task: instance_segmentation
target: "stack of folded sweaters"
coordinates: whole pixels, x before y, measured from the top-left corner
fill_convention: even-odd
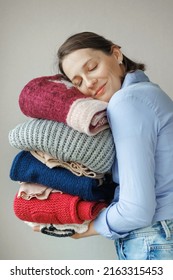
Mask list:
[[[70,236],[76,232],[80,233],[85,232],[88,228],[88,224],[91,220],[95,219],[101,210],[106,207],[113,197],[115,188],[115,184],[112,181],[110,172],[115,156],[115,150],[113,138],[106,117],[106,111],[107,103],[86,97],[82,94],[69,82],[64,79],[60,74],[52,76],[40,77],[32,80],[24,87],[19,96],[19,105],[21,110],[30,120],[18,125],[9,132],[9,141],[12,146],[20,150],[13,160],[10,172],[10,178],[14,181],[18,181],[19,185],[19,189],[14,199],[14,211],[17,217],[27,223],[32,227],[38,226],[40,231],[44,233],[61,237]]]

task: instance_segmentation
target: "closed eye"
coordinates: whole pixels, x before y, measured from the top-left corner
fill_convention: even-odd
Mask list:
[[[81,87],[82,85],[82,80],[78,85],[77,83],[77,87]]]
[[[82,79],[80,82],[74,83],[73,83],[75,87],[80,87],[82,84]]]
[[[89,72],[95,70],[97,67],[97,65],[90,67],[88,67],[88,70]]]

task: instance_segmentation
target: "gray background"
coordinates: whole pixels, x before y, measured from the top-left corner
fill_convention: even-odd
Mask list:
[[[13,212],[13,200],[19,185],[9,179],[9,171],[13,158],[19,151],[11,147],[8,142],[8,132],[18,124],[28,119],[21,112],[18,105],[18,97],[24,85],[33,78],[45,75],[52,75],[57,72],[56,55],[58,47],[68,36],[81,31],[93,31],[101,34],[122,46],[122,50],[127,56],[145,63],[147,67],[147,73],[154,82],[158,83],[173,98],[172,84],[173,48],[173,19],[172,15],[173,9],[173,0],[167,0],[85,0],[0,0],[0,83],[1,87],[0,100],[0,156],[1,160],[0,171],[1,188],[0,197],[0,259],[29,259],[36,260],[40,259],[74,260],[79,259],[83,260],[106,259],[112,260],[116,258],[113,241],[108,240],[100,236],[77,240],[69,238],[61,239],[45,236],[39,233],[35,233],[21,221],[16,218]]]

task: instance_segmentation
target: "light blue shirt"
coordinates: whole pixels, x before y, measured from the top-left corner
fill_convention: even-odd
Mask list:
[[[96,219],[94,225],[96,231],[107,238],[114,239],[125,237],[132,230],[148,226],[157,221],[168,219],[173,219],[173,101],[161,90],[159,86],[150,82],[147,76],[140,69],[135,72],[126,74],[126,76],[121,89],[114,94],[108,104],[107,113],[108,118],[113,135],[116,148],[116,156],[112,171],[114,181],[119,183],[119,187],[116,189],[114,199],[107,209],[102,211]]]

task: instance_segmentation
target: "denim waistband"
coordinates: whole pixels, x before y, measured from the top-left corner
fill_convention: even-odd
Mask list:
[[[162,220],[164,221],[159,221],[150,226],[146,227],[131,231],[128,235],[128,236],[122,239],[130,238],[128,237],[132,238],[138,236],[143,236],[155,234],[160,232],[164,232],[165,234],[165,238],[166,240],[170,240],[171,239],[171,235],[173,235],[173,220]]]

